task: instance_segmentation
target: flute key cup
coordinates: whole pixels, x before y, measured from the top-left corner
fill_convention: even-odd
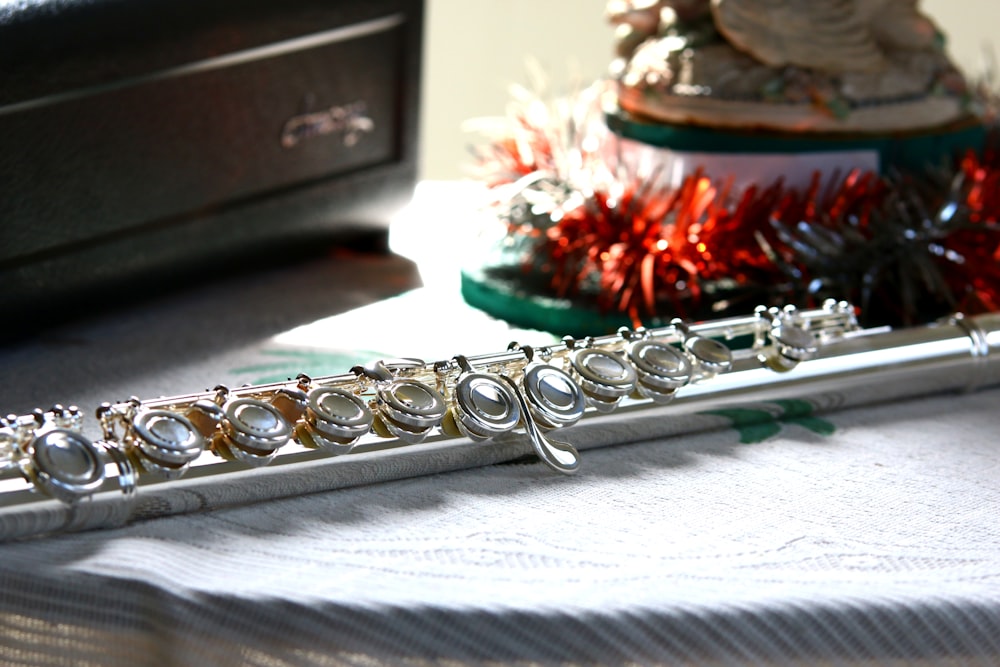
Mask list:
[[[383,437],[394,437],[410,444],[421,443],[433,429],[440,425],[448,412],[444,397],[437,390],[418,380],[396,376],[383,361],[366,366],[359,366],[352,369],[359,377],[366,377],[375,381],[376,393],[372,406],[374,417],[373,430]]]
[[[630,342],[626,349],[626,356],[637,372],[636,392],[642,397],[650,399],[659,404],[665,404],[673,400],[677,390],[690,382],[694,371],[691,360],[686,353],[671,344],[643,337]],[[644,336],[641,331],[638,336]]]
[[[104,482],[104,462],[98,449],[89,439],[70,429],[54,428],[36,436],[29,448],[29,455],[23,465],[24,474],[40,491],[67,504],[72,504],[98,490]]]
[[[290,441],[293,433],[293,426],[276,405],[259,399],[248,397],[239,397],[226,400],[222,407],[224,417],[220,430],[216,435],[212,444],[214,450],[225,458],[235,460],[254,467],[265,465],[271,462],[279,449]]]
[[[307,395],[303,421],[296,426],[296,436],[304,445],[317,447],[334,454],[344,454],[349,452],[361,437],[371,430],[374,420],[374,415],[364,400],[352,391],[340,387],[320,386],[310,390]]]
[[[461,370],[450,397],[450,414],[459,433],[473,440],[482,441],[512,430],[520,423],[522,416],[515,390],[495,374],[475,371],[464,356],[459,355],[454,358]]]
[[[522,346],[515,342],[507,346],[507,350],[523,354],[527,364],[521,371],[520,389],[526,403],[528,414],[542,430],[547,430],[571,426],[580,420],[587,408],[587,399],[580,387],[569,373],[544,361],[536,360],[534,348],[529,345]]]
[[[636,386],[637,376],[635,369],[617,353],[591,347],[577,347],[577,343],[571,338],[565,338],[564,342],[570,353],[570,373],[580,386],[590,405],[601,412],[612,412],[623,398],[632,393]]]
[[[13,466],[39,491],[68,505],[74,504],[98,490],[105,480],[105,462],[100,448],[88,438],[79,432],[80,414],[75,407],[65,408],[58,404],[47,412],[37,410],[29,415],[9,417],[3,421],[2,435],[7,466]]]
[[[684,349],[690,356],[694,364],[695,375],[691,380],[704,380],[729,371],[733,364],[733,355],[729,347],[717,340],[692,333],[686,323],[679,319],[675,319],[670,323],[681,337]]]
[[[162,409],[140,409],[131,420],[131,427],[123,439],[127,449],[134,453],[134,458],[144,470],[155,472],[168,479],[174,479],[181,476],[193,461],[199,457],[206,447],[205,439],[192,422],[185,416],[173,411]]]
[[[767,367],[777,372],[786,372],[792,370],[801,362],[814,358],[818,350],[818,345],[815,337],[803,324],[794,308],[781,309],[757,309],[757,315],[769,323],[767,339],[770,343],[768,351],[758,355],[758,359]],[[758,345],[764,341],[758,339]]]

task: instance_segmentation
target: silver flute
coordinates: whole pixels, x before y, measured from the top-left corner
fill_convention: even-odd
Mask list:
[[[558,473],[572,474],[582,465],[579,450],[724,426],[713,412],[721,407],[791,398],[811,402],[816,411],[1000,384],[1000,313],[967,317],[957,314],[931,324],[905,328],[860,328],[851,304],[831,301],[816,309],[759,308],[751,315],[693,323],[675,320],[663,328],[618,330],[617,334],[574,339],[537,347],[514,343],[501,352],[429,362],[409,358],[380,360],[337,375],[313,378],[303,374],[287,382],[229,388],[173,397],[102,404],[96,411],[98,438],[88,437],[80,409],[60,406],[0,420],[0,540],[119,525],[139,520],[484,465],[533,456]]]

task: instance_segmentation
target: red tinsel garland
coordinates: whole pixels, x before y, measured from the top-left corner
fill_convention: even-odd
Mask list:
[[[851,173],[833,190],[821,194],[818,175],[805,193],[783,187],[780,181],[765,188],[753,186],[745,189],[733,203],[730,183],[717,186],[700,171],[686,178],[678,189],[651,188],[638,182],[628,184],[617,197],[600,191],[569,210],[558,212],[556,223],[547,230],[540,249],[551,261],[553,287],[559,296],[578,297],[589,278],[595,276],[600,287],[596,303],[602,310],[626,313],[638,325],[644,317],[662,313],[664,300],[681,317],[700,307],[702,281],[730,280],[738,284],[764,284],[785,281],[791,268],[799,281],[810,281],[809,271],[795,265],[795,244],[781,237],[773,223],[807,224],[835,229],[847,218],[855,219],[863,230],[873,210],[883,203],[886,185],[873,174]]]
[[[520,117],[516,133],[480,152],[479,171],[490,185],[506,184],[525,174],[535,174],[552,189],[566,193],[541,226],[522,219],[509,219],[511,234],[529,234],[538,245],[529,261],[549,276],[556,296],[591,301],[602,311],[627,314],[637,326],[651,316],[687,316],[702,309],[706,283],[725,281],[738,286],[755,285],[805,305],[831,296],[885,311],[892,321],[910,323],[948,308],[961,308],[971,313],[1000,309],[1000,153],[991,144],[978,153],[970,150],[942,180],[916,174],[889,180],[874,173],[854,171],[841,178],[827,178],[825,188],[817,174],[804,192],[781,183],[754,185],[736,193],[732,185],[697,170],[674,189],[657,184],[656,178],[641,179],[611,165],[581,164],[572,174],[560,173],[550,130],[532,127],[527,117]]]

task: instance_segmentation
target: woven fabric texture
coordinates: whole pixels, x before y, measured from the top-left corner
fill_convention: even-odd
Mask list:
[[[580,474],[564,478],[535,461],[500,464],[133,523],[127,527],[0,544],[0,663],[16,665],[112,665],[747,664],[1000,664],[1000,463],[997,448],[999,390],[963,395],[944,395],[775,423],[767,437],[726,426],[703,433],[645,440],[629,424],[631,444],[585,450]],[[414,269],[397,258],[338,257],[335,261],[284,269],[199,290],[64,328],[0,352],[4,411],[26,411],[47,401],[77,402],[88,412],[100,401],[198,390],[218,382],[261,381],[293,364],[344,366],[353,352],[408,354],[407,342],[447,312],[449,325],[430,340],[451,353],[500,350],[512,333],[427,292],[411,292],[382,310],[352,310],[416,285]]]

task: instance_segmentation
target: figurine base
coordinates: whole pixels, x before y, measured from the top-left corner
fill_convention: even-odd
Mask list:
[[[714,127],[666,123],[638,117],[617,107],[606,112],[606,122],[611,132],[642,150],[653,152],[643,158],[674,161],[673,173],[682,176],[701,167],[707,175],[722,178],[733,176],[731,170],[742,170],[737,179],[768,185],[777,177],[783,177],[787,185],[811,177],[813,172],[844,174],[850,168],[870,169],[884,174],[896,171],[917,173],[949,163],[970,148],[978,149],[984,145],[987,131],[980,118],[970,116],[949,124],[921,131],[882,133],[856,133],[786,132],[756,128]],[[715,173],[714,164],[727,166],[726,173]]]
[[[594,302],[561,298],[535,291],[524,282],[478,270],[466,270],[461,272],[461,292],[466,303],[516,327],[543,331],[555,334],[581,337],[614,333],[621,327],[632,327],[636,325],[626,313],[602,311]],[[696,321],[720,317],[770,302],[765,289],[755,286],[737,285],[729,281],[704,284],[700,306],[682,313],[665,307],[655,316],[642,316],[642,325],[648,327],[666,326],[675,317]]]

